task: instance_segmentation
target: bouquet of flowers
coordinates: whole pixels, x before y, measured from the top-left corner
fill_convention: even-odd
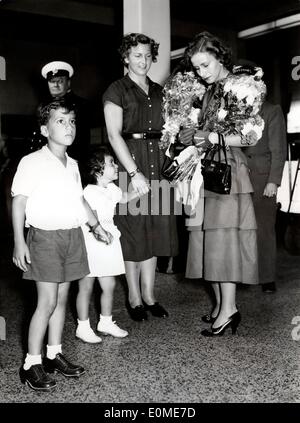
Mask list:
[[[233,70],[233,74],[218,83],[219,84],[215,96],[215,101],[211,104],[207,113],[203,120],[203,129],[209,131],[222,133],[223,135],[232,134],[240,134],[242,144],[251,145],[261,138],[264,127],[264,122],[260,115],[258,114],[266,93],[266,87],[263,81],[261,80],[263,73],[262,69],[258,67],[252,68],[248,67],[236,66]]]
[[[181,127],[200,128],[204,131],[221,133],[225,136],[229,134],[237,134],[241,136],[241,143],[247,145],[253,144],[261,137],[264,126],[264,122],[258,113],[263,102],[266,92],[266,87],[263,81],[261,80],[263,73],[261,68],[246,67],[236,66],[231,74],[222,80],[217,82],[212,86],[213,92],[206,108],[201,115],[201,120],[199,120],[199,110],[193,107],[195,100],[202,98],[206,90],[204,86],[200,83],[192,72],[179,73],[168,83],[164,89],[165,96],[163,105],[165,121],[162,137],[160,141],[160,148],[168,148],[166,154],[169,158],[170,148],[174,142]],[[176,184],[185,204],[190,204],[192,209],[196,206],[199,196],[199,190],[202,183],[201,166],[201,158],[204,152],[194,146],[189,146],[175,158],[172,157],[174,168],[172,182]]]
[[[181,127],[192,127],[196,128],[198,125],[198,116],[200,109],[193,106],[196,100],[201,100],[206,90],[204,86],[199,81],[193,72],[189,71],[190,72],[177,72],[166,84],[163,90],[164,95],[163,106],[163,114],[165,123],[163,127],[162,134],[159,144],[160,148],[163,149],[168,148],[171,144],[175,142],[176,137]]]

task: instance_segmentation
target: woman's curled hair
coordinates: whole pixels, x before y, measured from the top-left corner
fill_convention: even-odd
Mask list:
[[[157,61],[159,43],[156,43],[155,40],[143,34],[139,33],[130,33],[123,36],[122,43],[118,51],[120,53],[123,64],[127,67],[128,65],[125,61],[125,60],[128,56],[131,47],[135,47],[139,44],[149,44],[151,49],[152,61],[155,62]]]
[[[222,41],[217,37],[210,33],[205,31],[196,35],[193,40],[189,44],[184,53],[184,61],[190,63],[191,57],[200,52],[206,52],[211,54],[225,66],[225,68],[231,71],[233,66],[232,55],[231,49]]]

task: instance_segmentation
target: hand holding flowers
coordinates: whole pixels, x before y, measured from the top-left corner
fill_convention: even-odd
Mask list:
[[[168,148],[173,143],[175,142],[176,137],[179,132],[181,127],[190,128],[198,128],[198,117],[200,109],[194,106],[194,101],[202,99],[205,92],[206,91],[204,85],[200,83],[194,73],[191,70],[190,72],[176,73],[166,84],[164,88],[163,113],[165,123],[163,127],[161,140],[159,144],[161,149]]]

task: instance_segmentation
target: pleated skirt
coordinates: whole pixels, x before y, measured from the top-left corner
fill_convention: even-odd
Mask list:
[[[208,281],[215,282],[230,282],[250,284],[257,284],[258,280],[256,223],[255,216],[251,194],[246,193],[244,194],[218,195],[211,195],[205,198],[205,207],[203,228],[190,231],[186,273],[186,278],[203,278]]]

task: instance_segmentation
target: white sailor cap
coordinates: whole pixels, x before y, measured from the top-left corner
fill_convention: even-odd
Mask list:
[[[70,78],[74,74],[74,70],[72,66],[66,62],[60,61],[54,61],[47,64],[42,68],[41,73],[44,78],[48,80],[49,80],[54,77],[61,76],[66,76]]]

